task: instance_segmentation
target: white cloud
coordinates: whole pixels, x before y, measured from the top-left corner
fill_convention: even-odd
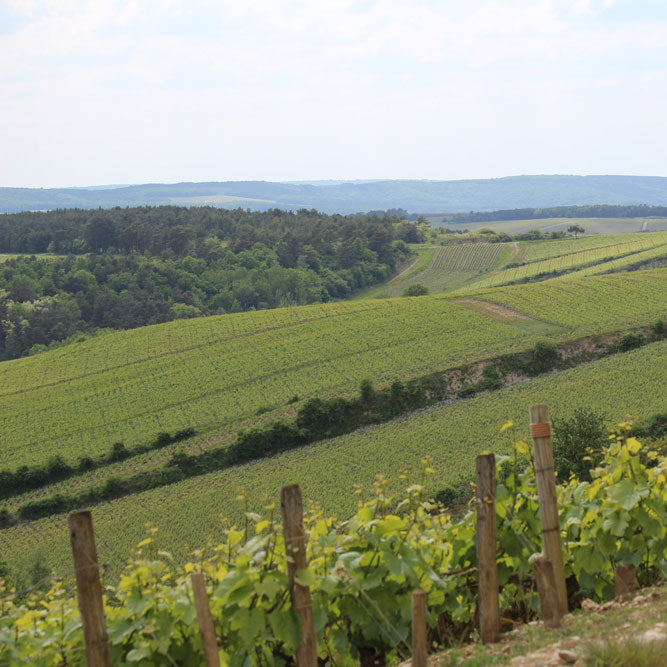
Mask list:
[[[394,0],[359,2],[352,0],[257,0],[214,2],[191,0],[11,1],[8,9],[31,19],[9,34],[0,34],[0,123],[11,130],[0,138],[0,184],[53,184],[203,178],[258,178],[410,176],[453,177],[550,170],[549,155],[564,154],[559,145],[542,134],[577,136],[580,150],[572,143],[570,171],[614,171],[594,158],[602,140],[595,128],[617,123],[616,141],[633,136],[639,161],[643,152],[647,173],[662,168],[647,155],[644,134],[631,127],[636,108],[642,106],[642,123],[653,122],[656,107],[665,102],[666,23],[658,21],[605,22],[603,0],[477,0],[471,3]],[[667,149],[666,130],[656,126],[650,147]],[[444,150],[450,158],[445,166],[436,153]],[[507,137],[512,137],[512,155],[507,154]]]

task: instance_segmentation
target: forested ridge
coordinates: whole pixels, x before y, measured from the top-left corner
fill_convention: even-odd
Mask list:
[[[28,256],[9,258],[0,264],[0,359],[15,358],[76,335],[104,328],[127,329],[187,317],[320,302],[343,298],[359,289],[386,279],[411,252],[405,242],[419,241],[422,231],[414,224],[389,215],[330,216],[306,209],[295,213],[275,210],[263,213],[212,208],[189,208],[165,206],[90,211],[74,210],[0,215],[0,253],[56,253],[45,257]]]

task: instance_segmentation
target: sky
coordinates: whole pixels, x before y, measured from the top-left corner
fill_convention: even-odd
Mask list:
[[[667,176],[667,0],[0,0],[0,186],[49,187],[184,181],[418,178],[444,180],[530,174],[628,174]]]

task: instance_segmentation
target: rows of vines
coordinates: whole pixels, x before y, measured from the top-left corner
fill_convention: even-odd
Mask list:
[[[418,587],[426,591],[432,640],[441,645],[465,637],[473,628],[476,590],[474,511],[457,520],[427,499],[424,483],[435,471],[429,459],[424,459],[422,478],[397,497],[390,492],[384,479],[377,479],[371,500],[359,502],[356,513],[345,522],[327,516],[314,506],[305,519],[309,567],[296,573],[299,582],[311,588],[319,655],[327,664],[348,665],[410,657],[410,592]],[[228,525],[209,544],[192,553],[192,560],[183,567],[174,566],[171,555],[160,547],[160,535],[150,528],[115,586],[107,581],[105,610],[113,664],[162,665],[200,665],[203,657],[189,575],[191,571],[205,572],[221,660],[225,665],[283,665],[293,661],[301,630],[287,593],[285,549],[274,503],[267,504],[262,515],[246,511],[242,524]],[[667,573],[667,458],[647,450],[621,426],[589,482],[568,479],[558,489],[566,572],[577,590],[570,603],[587,596],[601,601],[613,596],[613,568],[619,561],[633,562],[644,585]],[[541,551],[535,479],[528,445],[518,440],[509,457],[498,457],[499,477],[497,511],[501,607],[507,613],[529,618],[537,611],[537,597],[531,585],[531,557]],[[54,580],[49,591],[18,598],[10,585],[0,582],[0,663],[18,666],[38,658],[41,665],[84,665],[83,636],[76,602],[66,580]]]

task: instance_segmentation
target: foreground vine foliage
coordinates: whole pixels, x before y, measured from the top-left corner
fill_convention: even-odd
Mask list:
[[[421,482],[408,487],[402,499],[388,495],[386,480],[378,476],[371,499],[360,498],[356,515],[345,521],[327,517],[314,505],[305,516],[309,567],[297,573],[297,582],[310,585],[320,657],[332,665],[364,664],[374,659],[389,662],[410,656],[410,592],[418,587],[426,591],[431,640],[442,645],[473,628],[476,592],[474,510],[457,519],[422,496],[425,476],[434,472],[425,458]],[[267,505],[265,517],[246,511],[244,526],[221,526],[221,538],[192,553],[192,562],[177,567],[169,553],[159,550],[157,531],[151,526],[116,585],[106,585],[105,612],[113,665],[201,665],[203,657],[190,578],[193,570],[206,573],[211,607],[223,665],[283,665],[293,663],[300,630],[288,593],[284,544],[274,505]],[[593,471],[591,482],[565,481],[558,489],[567,574],[578,584],[579,595],[601,600],[613,596],[613,567],[622,560],[634,563],[643,584],[667,575],[667,458],[642,447],[623,423],[612,436],[600,467]],[[82,629],[75,597],[65,581],[54,579],[49,591],[22,598],[0,579],[0,665],[85,665]],[[498,457],[499,481],[497,495],[499,579],[501,586],[501,609],[528,617],[538,608],[531,577],[531,559],[541,548],[535,480],[528,445],[515,439],[512,457]]]

